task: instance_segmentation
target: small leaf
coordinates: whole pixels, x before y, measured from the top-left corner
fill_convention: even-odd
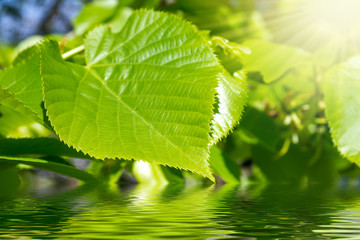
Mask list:
[[[90,32],[85,42],[85,54],[88,65],[86,67],[65,62],[61,58],[56,41],[46,42],[40,46],[42,54],[42,72],[44,84],[45,104],[50,121],[61,140],[77,149],[97,158],[118,158],[142,160],[190,170],[207,177],[212,178],[207,160],[209,143],[210,123],[212,117],[212,106],[217,85],[217,75],[220,71],[219,65],[209,46],[194,27],[177,16],[145,10],[141,10],[133,13],[119,33],[113,33],[109,28],[101,27]]]
[[[331,130],[331,134],[334,142],[343,156],[360,165],[360,93],[360,56],[357,56],[338,66],[331,69],[326,75],[324,90],[326,109],[326,114]]]

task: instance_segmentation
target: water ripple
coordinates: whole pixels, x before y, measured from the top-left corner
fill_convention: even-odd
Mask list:
[[[148,186],[137,185],[134,189],[125,191],[121,189],[95,189],[84,187],[56,195],[45,197],[34,197],[34,195],[25,195],[9,200],[0,200],[0,239],[157,239],[334,239],[360,239],[360,195],[358,190],[354,189],[342,190],[320,186],[314,186],[303,189],[287,185],[271,185],[266,187],[254,186],[244,189],[237,186],[224,186],[220,188],[193,186],[189,186],[174,190],[170,186],[161,188]]]

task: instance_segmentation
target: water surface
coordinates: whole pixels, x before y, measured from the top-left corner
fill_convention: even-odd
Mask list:
[[[344,187],[317,185],[306,187],[297,187],[290,185],[270,185],[237,186],[225,185],[221,187],[183,186],[151,186],[137,185],[131,188],[110,189],[100,188],[95,189],[90,186],[84,186],[57,194],[46,195],[37,193],[22,194],[12,199],[0,200],[0,239],[230,239],[360,239],[360,190],[355,187]]]

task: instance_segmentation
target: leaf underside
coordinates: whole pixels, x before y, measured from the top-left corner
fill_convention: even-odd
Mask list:
[[[41,65],[43,80],[45,106],[50,120],[56,132],[65,143],[96,158],[118,158],[142,160],[187,169],[212,179],[207,160],[208,156],[210,124],[213,117],[212,109],[217,81],[217,76],[221,69],[209,46],[193,26],[178,17],[158,12],[140,10],[132,14],[119,33],[112,33],[108,27],[101,27],[90,32],[85,42],[85,54],[88,66],[82,66],[66,62],[61,58],[56,41],[45,42],[40,46],[42,58]]]
[[[246,76],[243,71],[239,71],[231,75],[224,69],[224,72],[218,75],[219,85],[217,89],[218,107],[218,112],[214,114],[214,117],[212,121],[212,142],[215,143],[219,142],[223,137],[227,136],[240,120],[242,115],[247,98]]]

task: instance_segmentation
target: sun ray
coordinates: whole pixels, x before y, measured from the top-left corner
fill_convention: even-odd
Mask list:
[[[337,47],[342,49],[334,49],[337,53],[340,60],[352,54],[352,52],[356,53],[360,53],[360,16],[359,12],[360,8],[360,0],[300,0],[296,1],[280,0],[266,3],[266,8],[262,8],[266,24],[272,35],[272,41],[293,45],[311,51],[315,51],[330,43],[335,39],[343,39],[341,40],[335,40],[339,43]]]

